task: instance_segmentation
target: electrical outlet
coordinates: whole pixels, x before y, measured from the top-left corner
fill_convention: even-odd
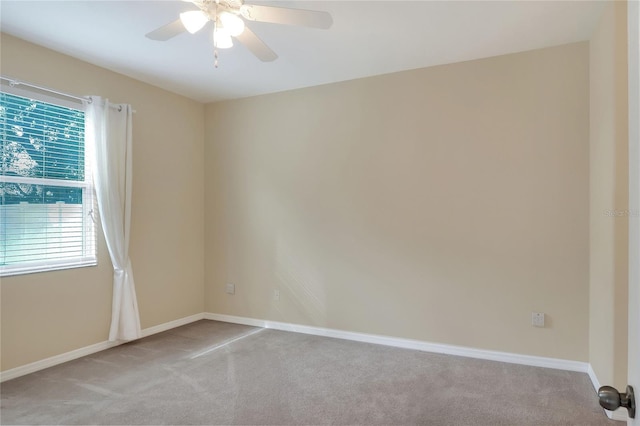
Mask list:
[[[536,312],[532,312],[531,321],[532,326],[537,327],[544,327],[545,325],[545,315],[544,313]]]
[[[227,283],[226,286],[226,293],[231,295],[235,294],[235,285],[231,283]]]
[[[274,289],[273,292],[273,300],[275,301],[279,301],[280,299],[280,290],[278,289]]]

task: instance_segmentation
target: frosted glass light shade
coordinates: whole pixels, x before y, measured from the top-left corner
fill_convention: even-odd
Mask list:
[[[245,25],[244,21],[241,18],[234,14],[229,12],[222,12],[219,16],[222,24],[228,31],[231,36],[238,36],[244,31]]]
[[[214,40],[214,46],[217,48],[229,48],[233,46],[233,44],[230,33],[226,28],[221,26],[217,26],[214,32],[213,38]]]
[[[188,11],[180,14],[180,19],[182,23],[185,28],[189,33],[193,34],[200,30],[207,22],[208,18],[204,12],[200,11]]]

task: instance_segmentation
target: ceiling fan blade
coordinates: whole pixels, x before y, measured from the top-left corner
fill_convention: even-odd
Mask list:
[[[146,37],[153,40],[164,41],[168,40],[186,31],[186,30],[180,19],[179,19],[156,29],[146,34]]]
[[[298,9],[284,8],[270,6],[254,5],[248,5],[244,4],[240,9],[242,16],[249,20],[262,22],[303,26],[315,28],[326,29],[331,28],[333,21],[332,17],[328,12]]]
[[[252,31],[247,27],[245,27],[243,33],[235,37],[240,41],[240,43],[244,44],[254,55],[263,62],[268,62],[275,61],[278,57],[274,51],[268,46]]]
[[[277,59],[278,55],[272,50],[252,31],[247,27],[245,27],[244,31],[239,35],[235,37],[243,44],[259,59],[264,62],[269,62]]]

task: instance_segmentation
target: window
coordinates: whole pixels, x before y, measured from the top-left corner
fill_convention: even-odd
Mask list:
[[[96,265],[96,250],[95,227],[93,220],[93,188],[84,137],[84,113],[79,106],[75,108],[64,106],[62,101],[52,103],[0,91],[0,135],[1,139],[0,188],[0,276]]]

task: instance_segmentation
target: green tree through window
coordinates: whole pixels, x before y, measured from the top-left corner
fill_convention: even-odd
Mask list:
[[[0,93],[0,133],[2,137],[2,157],[0,175],[9,176],[84,181],[84,112],[64,107],[4,93]],[[3,183],[0,188],[1,204],[15,204],[21,202],[48,204],[59,202],[82,204],[82,190],[78,188],[22,183]]]
[[[0,92],[0,135],[1,139],[0,178],[0,275],[56,269],[95,264],[95,248],[94,227],[90,217],[93,205],[93,191],[85,163],[84,112],[56,104]]]

